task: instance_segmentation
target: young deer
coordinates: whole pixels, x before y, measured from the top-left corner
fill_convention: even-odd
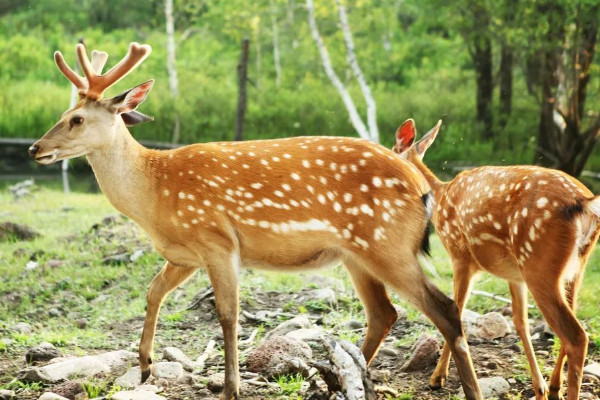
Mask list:
[[[409,119],[397,130],[394,150],[418,168],[431,186],[436,203],[433,222],[442,242],[450,255],[454,272],[454,298],[461,312],[467,299],[474,276],[481,271],[487,271],[508,281],[513,302],[513,318],[516,330],[522,340],[532,373],[536,400],[547,399],[561,399],[562,372],[566,356],[568,360],[568,400],[578,400],[588,341],[587,335],[574,314],[576,298],[587,260],[599,236],[600,197],[596,197],[579,181],[560,171],[532,166],[482,167],[463,172],[450,182],[441,182],[421,160],[435,138],[441,125],[441,121],[419,141],[413,144],[416,133],[414,121]],[[536,362],[529,332],[527,312],[527,289],[528,287],[547,322],[561,340],[562,348],[548,388]],[[433,387],[442,387],[447,379],[450,353],[446,345],[430,382]]]
[[[417,261],[417,254],[426,238],[428,186],[416,169],[389,150],[363,140],[338,137],[299,137],[276,140],[196,144],[165,152],[146,149],[133,139],[126,126],[149,118],[133,110],[145,99],[154,81],[149,81],[111,99],[101,99],[103,92],[142,61],[151,51],[149,46],[132,43],[126,58],[104,75],[100,75],[107,54],[94,51],[91,64],[82,45],[77,46],[78,59],[86,78],[79,77],[65,63],[60,52],[55,53],[56,63],[62,72],[79,90],[81,102],[64,113],[60,121],[28,150],[40,164],[49,164],[62,159],[86,155],[102,190],[114,206],[141,226],[149,235],[157,250],[167,261],[150,286],[147,297],[148,306],[139,352],[143,382],[150,375],[154,335],[160,306],[166,295],[202,268],[206,270],[214,289],[218,317],[224,333],[225,365],[225,382],[221,399],[238,398],[239,377],[237,345],[238,297],[238,271],[241,266],[290,271],[345,263],[366,310],[368,327],[362,350],[367,361],[371,361],[397,317],[384,285],[388,285],[402,294],[433,321],[445,337],[456,360],[467,399],[482,399],[473,368],[456,305],[427,280]]]

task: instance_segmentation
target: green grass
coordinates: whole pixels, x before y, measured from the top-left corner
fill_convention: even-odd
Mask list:
[[[281,391],[284,395],[292,395],[298,392],[301,388],[304,381],[305,380],[303,376],[299,374],[293,375],[283,375],[276,377],[276,384],[280,387]]]

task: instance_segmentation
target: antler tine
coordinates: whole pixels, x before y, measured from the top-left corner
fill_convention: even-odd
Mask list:
[[[91,62],[93,70],[99,75],[102,73],[102,70],[106,63],[108,58],[108,54],[106,52],[94,50],[92,52],[92,58]]]
[[[87,77],[90,85],[86,95],[88,98],[97,99],[101,97],[103,92],[109,87],[125,76],[144,60],[151,53],[151,47],[148,45],[141,45],[133,41],[130,45],[127,55],[116,65],[103,75],[98,75],[90,76],[83,65],[82,66]]]
[[[79,94],[84,94],[87,90],[87,84],[84,79],[74,72],[65,61],[63,56],[60,51],[56,51],[54,54],[55,63],[64,76],[72,82],[78,90]]]

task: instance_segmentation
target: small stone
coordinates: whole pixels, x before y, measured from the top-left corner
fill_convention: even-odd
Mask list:
[[[535,353],[536,355],[544,357],[548,357],[549,356],[549,352],[545,350],[536,350]]]
[[[505,317],[501,314],[497,312],[490,312],[478,318],[477,323],[478,328],[477,331],[477,336],[483,339],[491,341],[497,338],[502,338],[511,332],[510,327]]]
[[[0,400],[10,400],[14,398],[15,396],[15,392],[11,390],[2,389],[4,390],[0,390]]]
[[[600,384],[600,378],[594,375],[590,374],[583,374],[583,382],[586,383],[591,383],[595,385]]]
[[[141,391],[136,390],[132,391],[121,391],[116,393],[112,395],[111,399],[114,400],[166,400],[166,398],[150,391]]]
[[[486,364],[486,368],[490,369],[491,370],[496,370],[498,368],[498,364],[496,362],[492,361],[491,361]]]
[[[141,382],[141,371],[139,365],[131,368],[123,375],[119,377],[114,381],[114,385],[122,388],[127,389],[135,388],[139,386]]]
[[[209,390],[214,393],[221,392],[224,386],[224,373],[215,373],[217,374],[210,375],[207,379],[206,385]]]
[[[192,372],[195,367],[194,363],[179,349],[175,347],[167,347],[164,350],[163,358],[167,360],[181,363],[183,367],[186,371]]]
[[[315,289],[304,291],[302,297],[306,303],[307,301],[316,302],[321,302],[327,305],[331,306],[335,306],[337,303],[337,298],[335,293],[331,288],[325,287],[326,288]]]
[[[130,257],[128,253],[122,253],[118,254],[112,255],[105,257],[102,261],[103,265],[119,265],[127,263],[130,261]]]
[[[484,399],[495,397],[499,397],[506,393],[510,390],[510,385],[507,380],[501,377],[489,377],[487,378],[482,378],[478,380]],[[464,398],[464,392],[462,388],[458,392],[458,398]]]
[[[30,261],[27,262],[25,266],[25,270],[28,271],[34,270],[38,267],[38,263],[35,261],[30,260]]]
[[[398,320],[405,320],[407,317],[407,310],[403,307],[399,305],[395,304],[394,303],[394,307],[397,313],[397,316]]]
[[[387,382],[389,381],[391,374],[389,370],[385,370],[372,369],[370,372],[370,377],[373,382],[381,382],[379,383]]]
[[[46,392],[40,396],[38,400],[70,400],[66,398],[57,394],[50,392]]]
[[[259,373],[267,377],[271,377],[279,375],[300,374],[307,376],[309,368],[307,364],[312,359],[312,352],[309,346],[305,342],[284,336],[273,336],[265,341],[258,347],[248,354],[246,365],[249,371]]]
[[[144,384],[135,389],[137,391],[144,391],[156,393],[159,393],[163,390],[155,385],[145,384]]]
[[[32,332],[32,328],[30,324],[24,322],[20,322],[9,328],[13,331],[23,334],[29,334]]]
[[[61,316],[61,312],[56,308],[50,308],[48,312],[50,317],[55,317],[53,318],[59,317]]]
[[[13,240],[18,240],[22,241],[27,240],[32,240],[36,238],[41,236],[41,235],[28,226],[22,224],[18,224],[10,222],[0,222],[0,241]]]
[[[600,363],[593,363],[584,367],[583,372],[585,374],[587,374],[595,376],[599,378],[600,378]]]
[[[402,367],[402,371],[420,371],[425,369],[434,364],[437,359],[440,347],[440,343],[435,336],[424,333],[415,342],[412,348],[412,353],[409,359]]]
[[[384,346],[386,347],[382,347],[379,351],[379,354],[390,357],[397,357],[399,356],[399,352],[395,349],[391,347],[387,346]]]
[[[300,315],[282,323],[266,335],[266,339],[275,336],[283,336],[289,332],[300,329],[306,329],[311,328],[312,324],[308,318],[304,315]]]
[[[137,249],[132,253],[130,257],[129,257],[131,262],[135,262],[136,261],[144,254],[144,250],[142,249]]]
[[[45,342],[28,350],[25,355],[26,362],[29,363],[37,362],[48,361],[57,357],[61,357],[62,355],[61,351],[51,344],[51,343]]]
[[[591,393],[587,392],[581,392],[579,395],[579,400],[584,399],[597,400],[598,398],[598,397]]]
[[[152,375],[157,378],[174,379],[178,379],[182,377],[184,373],[182,364],[178,362],[160,362],[153,365],[152,370]]]
[[[514,385],[518,383],[517,382],[515,378],[508,378],[507,381],[510,385]]]
[[[80,329],[85,329],[87,326],[88,322],[86,318],[79,318],[74,321],[76,326]]]
[[[363,322],[355,320],[351,320],[342,324],[339,328],[342,330],[357,330],[362,329],[366,326]]]
[[[52,259],[54,260],[50,260],[45,263],[45,266],[49,268],[54,269],[58,268],[64,265],[65,263],[65,262],[60,260],[56,260]]]
[[[288,333],[284,336],[303,341],[317,341],[323,338],[323,333],[322,329],[317,327],[318,328],[303,329],[295,330]]]

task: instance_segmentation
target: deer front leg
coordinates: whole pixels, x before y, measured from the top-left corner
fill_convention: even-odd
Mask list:
[[[454,298],[458,308],[459,316],[462,316],[462,312],[469,295],[474,275],[475,274],[468,263],[460,263],[455,261],[453,264],[454,268]],[[442,353],[434,371],[430,379],[430,388],[437,389],[443,387],[445,384],[449,373],[449,369],[451,353],[451,349],[450,344],[446,341],[443,347]]]
[[[167,295],[190,277],[198,269],[185,267],[179,267],[167,262],[164,266],[151,282],[147,295],[147,308],[145,321],[139,347],[139,361],[141,372],[141,379],[142,383],[146,381],[150,375],[151,371],[153,345],[158,315],[162,302]]]
[[[523,282],[509,282],[509,286],[513,302],[512,306],[513,312],[513,319],[517,333],[522,341],[532,375],[532,382],[534,389],[536,400],[548,400],[548,388],[542,374],[536,361],[529,331],[529,326],[526,306],[527,302],[527,285]]]
[[[235,255],[229,257],[213,258],[206,268],[214,290],[217,315],[223,331],[225,358],[225,377],[224,388],[219,400],[239,399],[239,372],[237,340],[238,309],[239,305],[238,282],[237,269],[239,266],[239,256]]]

